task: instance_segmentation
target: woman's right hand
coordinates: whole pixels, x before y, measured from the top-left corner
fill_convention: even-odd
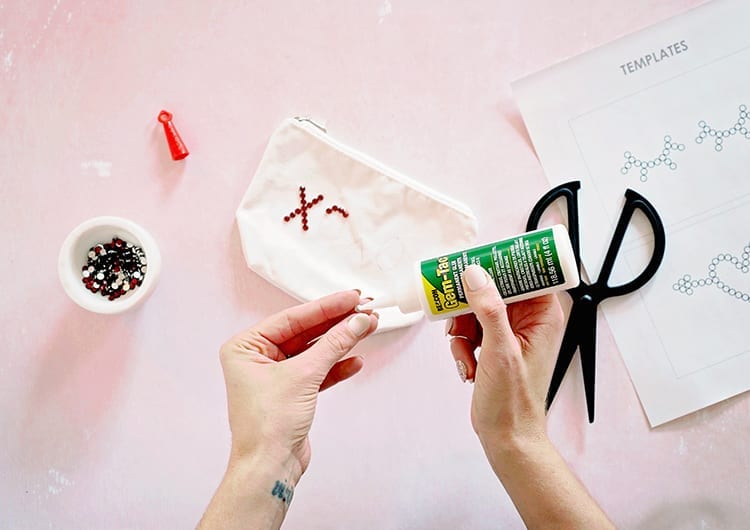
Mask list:
[[[449,326],[451,349],[463,379],[475,380],[471,413],[472,423],[493,469],[503,484],[529,529],[572,528],[609,529],[615,528],[605,514],[575,476],[547,437],[545,410],[546,393],[563,328],[563,316],[559,303],[554,295],[543,296],[506,306],[486,271],[478,266],[470,266],[464,271],[463,282],[467,300],[475,314],[457,317]],[[482,346],[478,363],[473,354],[477,346]]]
[[[488,456],[501,454],[505,448],[546,440],[545,398],[563,327],[563,313],[555,295],[546,295],[506,306],[493,282],[485,270],[478,266],[469,266],[462,276],[467,300],[474,313],[457,317],[450,325],[451,349],[456,361],[465,365],[467,379],[475,381],[471,413],[472,423]],[[481,346],[478,363],[473,354],[477,346]]]

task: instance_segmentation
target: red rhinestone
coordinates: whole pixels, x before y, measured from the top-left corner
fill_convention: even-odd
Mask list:
[[[326,211],[327,214],[331,214],[332,213],[332,209],[331,208],[327,208]]]
[[[306,225],[303,225],[303,229],[304,231],[308,231],[309,229],[310,228]]]
[[[290,217],[289,216],[285,216],[284,219],[285,222],[289,222],[290,221]]]
[[[325,197],[321,194],[320,193],[317,197],[318,201],[322,201],[324,198]]]
[[[300,208],[296,208],[294,213],[299,214],[301,213],[301,209]]]
[[[295,218],[296,214],[293,212],[289,214],[290,219],[291,218]]]
[[[342,212],[343,213],[343,217],[347,218],[349,216],[348,212],[344,212],[346,211]]]
[[[300,186],[299,189],[302,193],[303,192],[307,189],[303,186]]]

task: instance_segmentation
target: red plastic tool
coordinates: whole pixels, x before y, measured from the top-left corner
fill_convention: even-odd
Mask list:
[[[158,121],[163,124],[164,130],[173,161],[174,160],[181,160],[185,158],[189,155],[189,151],[180,136],[172,122],[172,114],[166,110],[162,110],[158,116]]]

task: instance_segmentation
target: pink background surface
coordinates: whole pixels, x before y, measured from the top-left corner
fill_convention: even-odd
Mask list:
[[[304,114],[326,122],[331,135],[470,205],[480,220],[482,241],[520,232],[532,204],[548,187],[508,88],[511,80],[693,7],[699,0],[403,2],[399,0],[241,3],[37,1],[33,3],[0,1],[0,293],[0,528],[181,528],[194,526],[224,471],[229,439],[218,347],[232,333],[295,302],[245,268],[233,213],[253,174],[271,131],[286,117]],[[296,493],[286,528],[392,529],[519,528],[522,524],[505,492],[490,471],[469,422],[470,386],[459,383],[441,324],[426,323],[373,338],[359,349],[367,358],[364,373],[322,397],[311,437],[314,458]],[[626,528],[746,528],[750,468],[750,396],[745,394],[651,431],[604,319],[600,319],[596,424],[587,425],[580,373],[575,364],[550,415],[550,434],[568,461],[619,526]],[[101,214],[121,215],[139,222],[157,238],[164,258],[162,277],[154,295],[138,311],[118,316],[99,316],[78,308],[63,293],[56,274],[57,252],[67,233],[82,220]],[[182,163],[171,162],[156,116],[161,107],[170,110],[192,154]]]

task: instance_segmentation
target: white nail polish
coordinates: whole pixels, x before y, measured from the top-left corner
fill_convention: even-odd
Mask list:
[[[350,330],[358,337],[362,336],[369,330],[370,326],[370,319],[369,315],[365,314],[357,314],[350,318],[347,324]]]
[[[463,277],[468,289],[472,291],[479,290],[487,284],[488,280],[486,272],[478,265],[471,265],[464,270]]]
[[[460,360],[457,360],[456,363],[457,370],[462,382],[466,382],[467,380],[467,368],[464,362]]]
[[[445,329],[445,335],[447,336],[450,332],[453,326],[454,322],[454,318],[451,317],[446,320]]]

